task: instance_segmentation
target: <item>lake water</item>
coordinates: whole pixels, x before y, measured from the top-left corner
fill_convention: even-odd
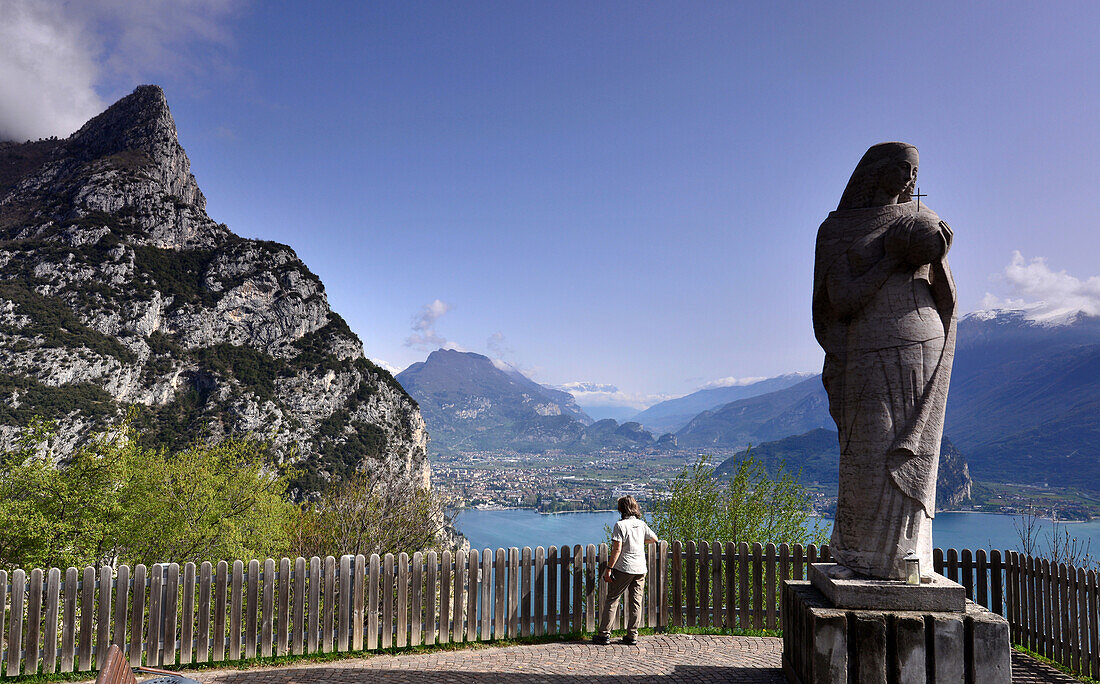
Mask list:
[[[600,543],[607,538],[603,526],[613,524],[619,516],[613,512],[540,514],[530,510],[516,509],[512,510],[463,510],[458,517],[455,525],[470,541],[472,549],[501,548]],[[933,537],[935,545],[942,548],[1018,549],[1021,541],[1014,525],[1017,516],[966,512],[952,513],[944,512],[937,515],[933,525]],[[1058,527],[1086,543],[1090,542],[1093,555],[1100,555],[1100,519],[1085,523],[1068,523]],[[1039,549],[1044,551],[1052,528],[1051,520],[1039,520],[1037,525],[1040,539]]]

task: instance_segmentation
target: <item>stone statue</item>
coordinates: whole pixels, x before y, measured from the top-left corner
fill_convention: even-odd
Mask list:
[[[814,333],[826,353],[822,377],[840,440],[839,495],[830,548],[841,578],[859,575],[882,579],[904,579],[904,556],[911,550],[919,555],[924,575],[932,570],[932,529],[939,451],[956,336],[956,292],[946,257],[953,238],[952,230],[935,213],[911,199],[918,168],[918,149],[906,143],[890,142],[872,146],[860,160],[835,211],[822,223],[817,234],[813,300]]]

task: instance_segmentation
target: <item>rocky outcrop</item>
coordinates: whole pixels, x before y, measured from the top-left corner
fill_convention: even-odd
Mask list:
[[[966,459],[954,444],[945,435],[941,442],[941,454],[937,479],[936,502],[937,510],[949,510],[971,500],[973,483],[970,475],[969,466]]]
[[[425,484],[430,480],[425,427],[416,404],[390,374],[366,359],[360,341],[328,304],[323,284],[285,244],[241,238],[209,217],[161,88],[143,85],[66,139],[0,145],[0,437],[8,441],[34,414],[58,420],[69,445],[94,426],[118,418],[129,404],[143,407],[139,417],[151,439],[172,443],[187,442],[203,434],[249,433],[273,439],[281,459],[298,464],[300,492],[311,492],[359,467],[381,468]]]

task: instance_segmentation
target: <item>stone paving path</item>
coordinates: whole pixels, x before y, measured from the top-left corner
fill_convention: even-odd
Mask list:
[[[583,641],[466,649],[413,655],[383,655],[326,663],[304,663],[285,667],[244,670],[201,670],[185,674],[206,684],[321,684],[369,682],[412,684],[441,683],[463,683],[512,684],[519,682],[550,684],[669,684],[682,682],[784,684],[780,668],[782,643],[779,638],[670,634],[643,636],[635,647],[616,643],[599,647]],[[1013,651],[1014,684],[1077,682],[1056,670]]]

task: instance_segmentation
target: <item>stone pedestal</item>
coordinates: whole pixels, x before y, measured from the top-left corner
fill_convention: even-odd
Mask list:
[[[954,683],[1011,684],[1009,626],[1005,619],[965,599],[964,611],[944,611],[839,608],[808,581],[790,580],[784,582],[782,591],[783,669],[788,681],[794,684],[907,684]]]
[[[898,580],[858,579],[837,579],[830,577],[830,570],[838,566],[834,563],[819,563],[810,565],[809,576],[811,584],[823,594],[835,608],[899,611],[960,612],[966,611],[966,594],[963,586],[937,573],[933,573],[920,585],[910,585]]]

